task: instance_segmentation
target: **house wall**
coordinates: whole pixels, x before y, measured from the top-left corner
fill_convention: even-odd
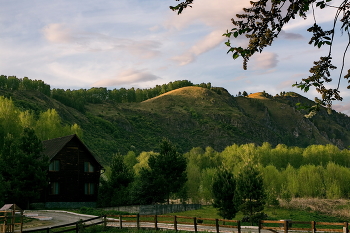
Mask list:
[[[88,150],[74,137],[55,157],[50,160],[58,160],[60,165],[59,171],[48,171],[48,176],[49,184],[42,200],[40,201],[49,202],[96,202],[97,200],[98,187],[100,174],[100,166]],[[85,194],[85,183],[94,184],[94,193],[89,195]],[[84,162],[90,162],[94,168],[94,172],[84,172]],[[58,183],[58,194],[53,194],[51,190],[51,186],[54,183]]]

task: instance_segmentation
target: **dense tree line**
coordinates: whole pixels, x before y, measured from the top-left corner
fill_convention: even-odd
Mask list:
[[[106,175],[102,176],[98,203],[101,206],[114,206],[132,204],[140,204],[169,203],[170,198],[183,197],[184,186],[187,179],[186,170],[186,160],[184,156],[178,152],[175,146],[168,139],[163,139],[160,145],[160,153],[141,153],[137,159],[135,153],[130,152],[125,157],[118,154],[114,156],[111,166],[106,168]]]
[[[242,167],[248,161],[259,166],[259,168],[263,175],[264,185],[265,191],[268,196],[267,201],[273,204],[277,197],[281,198],[300,197],[339,198],[347,198],[350,194],[347,183],[350,182],[350,151],[346,149],[342,150],[333,145],[312,145],[305,148],[293,147],[288,147],[284,145],[278,145],[273,148],[269,143],[265,143],[261,146],[257,146],[253,144],[235,145],[230,146],[221,152],[217,152],[209,147],[204,150],[200,148],[194,148],[189,152],[184,155],[187,159],[188,182],[187,180],[188,195],[193,201],[209,202],[213,199],[212,195],[209,191],[212,184],[210,183],[219,167],[223,166],[236,175],[240,172]]]
[[[18,78],[15,76],[10,76],[0,75],[0,89],[11,90],[11,91],[20,90],[31,90],[38,91],[48,96],[50,96],[51,92],[50,85],[46,84],[41,80],[32,80],[27,77],[22,78]]]
[[[237,198],[243,192],[253,194],[252,190],[243,190],[244,184],[248,182],[239,180],[247,180],[250,173],[252,177],[261,177],[261,182],[255,179],[256,185],[262,185],[264,191],[255,195],[263,197],[263,203],[274,205],[278,203],[278,199],[289,200],[293,197],[342,198],[348,198],[350,194],[350,189],[348,185],[350,181],[350,151],[346,149],[341,150],[333,145],[313,145],[303,148],[280,145],[273,147],[267,142],[262,145],[258,146],[253,144],[233,145],[220,152],[216,151],[210,147],[204,148],[194,148],[183,155],[186,162],[186,180],[184,186],[171,195],[171,198],[197,203],[210,204],[214,202],[219,209],[220,203],[228,204],[223,200],[218,200],[213,191],[213,186],[222,184],[213,184],[218,176],[224,177],[230,182],[238,187],[242,186],[237,193]],[[147,196],[146,190],[152,189],[151,184],[152,177],[162,177],[145,171],[151,171],[154,162],[149,163],[160,155],[155,152],[143,152],[138,155],[130,150],[127,155],[123,155],[123,163],[133,175],[135,179],[143,179],[145,186],[136,185],[143,188],[143,195]],[[245,212],[248,216],[261,210],[262,203],[256,207],[252,206],[258,201],[236,204],[234,212],[242,209],[241,205],[245,205]],[[152,198],[146,200],[143,204],[165,202],[164,196],[159,200],[152,197],[161,193],[159,190],[151,194]],[[220,210],[226,216],[232,216],[232,211]],[[247,164],[254,165],[254,170],[247,168]],[[219,199],[230,194],[219,194]],[[230,177],[234,177],[235,181],[229,181]],[[225,172],[217,175],[224,168]],[[232,190],[227,186],[224,190]]]
[[[89,89],[83,89],[75,90],[55,88],[51,90],[50,85],[46,84],[41,80],[32,80],[27,77],[22,78],[18,78],[15,76],[10,76],[0,75],[0,89],[12,91],[17,90],[31,90],[38,91],[57,100],[66,105],[74,108],[84,113],[85,105],[88,103],[101,103],[105,101],[112,101],[116,103],[124,103],[141,102],[179,88],[190,86],[196,86],[211,89],[211,83],[194,84],[190,81],[186,80],[180,80],[160,85],[156,85],[155,87],[142,89],[133,87],[128,89],[124,88],[110,90],[105,87],[93,87]]]
[[[8,99],[0,95],[0,150],[3,144],[4,138],[10,133],[14,138],[18,138],[22,133],[24,128],[30,128],[34,130],[37,137],[41,140],[46,140],[58,137],[72,134],[76,134],[82,137],[82,129],[77,124],[69,125],[64,125],[60,117],[55,109],[49,109],[46,111],[38,113],[38,114],[28,110],[27,111],[23,111],[16,107],[11,99]]]

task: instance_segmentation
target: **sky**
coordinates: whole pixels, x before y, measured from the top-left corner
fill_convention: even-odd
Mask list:
[[[285,91],[293,91],[312,99],[317,95],[315,89],[305,93],[291,85],[309,76],[309,70],[315,60],[328,54],[328,48],[318,49],[308,44],[311,34],[306,30],[314,23],[312,15],[306,20],[298,18],[284,27],[278,39],[261,53],[253,56],[248,64],[248,70],[242,69],[242,59],[233,60],[231,54],[227,54],[228,47],[223,43],[228,40],[221,35],[233,27],[231,20],[237,13],[241,13],[243,7],[249,7],[249,0],[195,0],[192,8],[187,8],[180,16],[168,8],[177,4],[176,0],[57,0],[53,1],[41,0],[0,0],[0,74],[42,80],[53,88],[74,89],[97,87],[118,88],[148,88],[178,80],[189,80],[195,84],[210,82],[213,86],[226,88],[232,95],[245,91],[251,93],[265,91],[272,95]],[[338,80],[343,53],[349,38],[337,32],[333,49],[334,64],[340,67],[331,74]],[[334,109],[350,115],[350,92],[346,89],[347,81],[343,79],[341,83],[341,93],[344,98],[343,102],[334,102]],[[328,8],[320,12],[316,11],[316,21],[329,30],[333,22],[334,9]],[[230,44],[242,46],[247,44],[246,38],[232,39]],[[346,58],[345,65],[350,63],[350,58]],[[334,5],[341,0],[334,0]]]

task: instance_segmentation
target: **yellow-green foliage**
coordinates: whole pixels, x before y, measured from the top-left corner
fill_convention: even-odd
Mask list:
[[[211,188],[213,176],[218,168],[222,166],[232,171],[234,175],[238,174],[244,164],[252,163],[257,165],[262,173],[264,181],[264,188],[268,196],[273,196],[281,198],[302,197],[335,198],[347,198],[350,194],[350,188],[348,184],[350,180],[350,151],[346,149],[342,150],[332,145],[313,145],[306,148],[293,147],[289,147],[285,145],[278,145],[274,148],[268,143],[263,143],[262,147],[254,144],[234,145],[228,147],[220,153],[208,147],[204,150],[198,147],[194,148],[190,151],[184,154],[187,160],[187,172],[188,180],[186,184],[188,197],[195,202],[210,203],[212,199]],[[150,152],[142,152],[137,158],[138,163],[133,167],[136,173],[142,167],[147,167],[147,160]]]
[[[19,136],[19,135],[24,127],[28,127],[34,129],[36,134],[38,138],[42,140],[46,140],[54,138],[68,135],[72,134],[76,134],[81,137],[82,135],[82,129],[76,124],[71,125],[67,125],[63,124],[60,117],[55,109],[48,109],[47,111],[41,112],[36,120],[35,114],[30,111],[21,111],[20,109],[16,108],[12,100],[4,97],[0,95],[0,134],[4,135],[11,134],[15,137]]]

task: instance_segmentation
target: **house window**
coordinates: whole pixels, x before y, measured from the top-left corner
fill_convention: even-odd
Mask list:
[[[85,183],[85,189],[84,194],[87,195],[93,195],[95,192],[95,184],[93,183]]]
[[[50,185],[50,194],[53,195],[58,195],[59,193],[59,183],[57,182],[51,182]]]
[[[94,168],[92,164],[89,162],[84,162],[84,172],[94,172]]]
[[[49,171],[59,171],[60,169],[60,161],[58,160],[55,160],[51,161],[51,162],[49,166]]]

